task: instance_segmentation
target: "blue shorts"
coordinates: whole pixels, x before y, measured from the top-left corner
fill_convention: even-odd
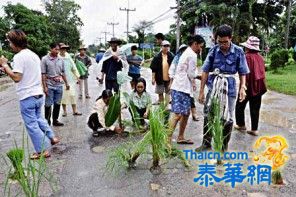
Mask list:
[[[171,108],[171,112],[176,113],[174,114],[189,115],[191,106],[191,98],[189,94],[183,92],[175,91],[177,90],[172,90],[171,95],[172,99]]]

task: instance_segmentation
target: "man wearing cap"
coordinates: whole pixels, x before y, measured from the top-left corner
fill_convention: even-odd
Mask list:
[[[86,72],[86,74],[82,76],[80,76],[80,80],[79,85],[80,93],[79,98],[82,99],[83,95],[83,87],[84,85],[84,90],[85,96],[88,100],[90,98],[88,88],[88,72]],[[91,65],[91,60],[86,54],[86,50],[87,48],[83,45],[81,45],[78,50],[79,50],[79,54],[74,58],[76,59],[84,63],[84,64],[87,68],[88,69]]]
[[[63,126],[64,124],[58,121],[61,101],[63,93],[63,86],[65,82],[66,90],[69,90],[70,88],[65,75],[65,70],[64,63],[63,59],[58,56],[59,51],[60,49],[59,44],[53,42],[50,46],[50,53],[42,58],[41,65],[43,88],[46,95],[45,106],[45,116],[50,126],[51,122],[51,114],[53,114],[52,118],[54,126]],[[51,105],[54,105],[52,113],[51,109]]]
[[[102,67],[101,71],[102,73],[101,78],[99,81],[102,83],[105,78],[105,89],[114,90],[114,92],[118,92],[119,90],[119,85],[117,82],[117,72],[122,70],[123,66],[123,62],[125,59],[124,55],[120,53],[119,48],[118,46],[121,45],[122,41],[114,37],[109,41],[108,42],[110,45],[110,49],[109,49],[105,52],[104,56],[101,61],[102,63]]]
[[[211,149],[212,134],[208,127],[208,116],[213,98],[217,98],[220,104],[221,111],[220,113],[224,128],[223,129],[223,142],[222,151],[227,151],[228,145],[232,130],[236,97],[237,93],[236,88],[236,83],[234,75],[238,72],[240,81],[239,90],[239,101],[242,102],[246,96],[246,87],[245,80],[246,76],[249,72],[244,52],[241,48],[231,42],[232,36],[232,28],[227,25],[222,25],[217,28],[216,35],[218,44],[211,48],[202,67],[202,76],[199,97],[199,102],[204,105],[204,119],[203,138],[202,145],[196,149],[197,152]],[[205,99],[204,90],[205,84],[207,84],[208,90],[207,95]]]
[[[153,59],[151,63],[150,67],[152,71],[152,85],[156,85],[155,91],[158,96],[159,96],[157,104],[164,102],[164,93],[166,94],[165,98],[168,103],[170,99],[169,92],[170,79],[169,76],[169,68],[173,60],[174,56],[173,54],[169,52],[170,43],[166,40],[164,40],[161,45],[161,52],[158,53]]]
[[[250,36],[247,41],[240,44],[245,47],[246,57],[247,62],[250,72],[250,73],[246,75],[246,85],[247,89],[246,94],[246,99],[240,103],[238,99],[236,103],[236,108],[235,112],[236,122],[235,128],[240,131],[246,131],[244,111],[247,103],[249,102],[250,113],[251,121],[251,130],[247,131],[248,134],[256,136],[258,135],[258,128],[259,116],[261,104],[262,96],[267,90],[265,80],[265,65],[263,57],[259,54],[260,50],[259,46],[261,41],[255,36]]]

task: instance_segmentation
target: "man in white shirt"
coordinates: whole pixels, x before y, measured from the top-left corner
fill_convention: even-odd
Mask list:
[[[41,110],[44,101],[43,97],[43,93],[41,77],[40,59],[36,54],[27,48],[27,41],[26,36],[24,32],[20,30],[11,30],[6,36],[9,42],[12,49],[16,54],[13,59],[13,70],[11,70],[7,63],[8,61],[3,55],[0,59],[0,65],[11,79],[16,82],[16,90],[19,97],[21,114],[23,118],[26,128],[34,146],[36,152],[31,157],[31,159],[37,159],[41,157],[41,156],[48,157],[50,156],[48,150],[50,146],[59,142],[59,139],[55,137],[54,133],[49,126],[47,122],[41,115]]]
[[[193,141],[189,139],[185,139],[184,134],[190,112],[191,102],[191,98],[193,95],[193,91],[197,90],[194,84],[194,80],[197,76],[197,72],[196,68],[197,62],[197,54],[201,52],[205,42],[201,36],[197,35],[189,37],[188,43],[188,47],[180,57],[175,76],[171,86],[172,107],[170,112],[174,112],[170,120],[170,125],[171,133],[169,133],[169,143],[171,143],[171,138],[174,131],[178,122],[180,121],[180,125],[179,134],[177,141],[178,144],[193,144]]]

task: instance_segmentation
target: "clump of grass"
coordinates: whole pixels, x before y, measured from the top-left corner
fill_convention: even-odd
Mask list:
[[[107,165],[107,169],[112,172],[119,168],[126,167],[134,167],[137,160],[140,156],[144,154],[148,154],[152,151],[152,159],[153,157],[152,166],[150,169],[152,173],[156,172],[157,173],[161,173],[160,164],[160,160],[172,157],[177,157],[182,160],[185,166],[188,167],[190,166],[189,162],[185,158],[183,152],[173,148],[173,150],[168,144],[168,138],[167,134],[169,130],[167,123],[167,116],[165,108],[165,105],[160,105],[151,112],[149,118],[150,128],[140,141],[136,143],[131,142],[120,146],[116,148],[110,156]]]
[[[284,184],[282,175],[280,170],[275,170],[277,171],[273,171],[272,174],[272,183],[278,185],[280,185]]]
[[[4,192],[4,196],[10,196],[11,194],[10,188],[11,186],[9,182],[10,179],[16,180],[22,189],[23,193],[26,197],[35,197],[39,196],[39,191],[42,180],[46,180],[50,185],[52,190],[54,191],[54,182],[53,177],[47,170],[46,162],[44,157],[40,157],[40,159],[33,161],[25,157],[25,145],[24,141],[25,136],[23,131],[23,137],[22,148],[18,148],[16,142],[15,145],[17,147],[12,149],[6,154],[9,160],[9,163],[5,157],[3,159],[6,164],[9,168],[8,174],[6,178]],[[29,153],[28,138],[26,144],[28,155],[29,157]],[[12,173],[13,169],[15,171]]]

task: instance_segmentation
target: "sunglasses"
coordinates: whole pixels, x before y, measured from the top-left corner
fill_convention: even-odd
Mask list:
[[[161,45],[164,47],[170,47],[170,45]]]

